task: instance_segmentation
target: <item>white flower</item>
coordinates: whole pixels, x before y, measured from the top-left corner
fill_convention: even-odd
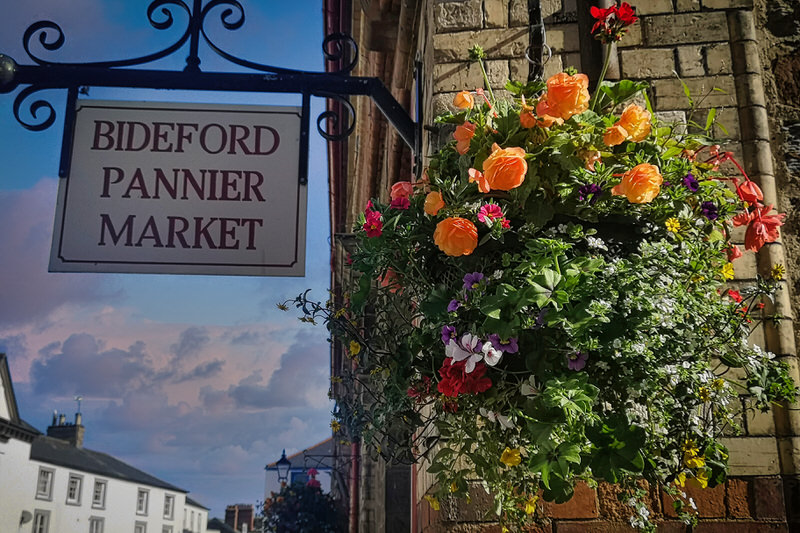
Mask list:
[[[452,358],[454,363],[466,360],[465,373],[471,373],[475,368],[476,363],[480,361],[483,357],[482,353],[478,352],[476,354],[476,349],[480,342],[479,338],[469,333],[461,337],[460,341],[450,340],[445,349],[446,356]]]
[[[504,351],[495,349],[491,342],[484,343],[482,348],[483,356],[485,363],[490,366],[495,366],[501,359]]]
[[[588,247],[607,251],[608,249],[605,243],[600,239],[595,237],[589,236],[587,239]]]
[[[527,382],[523,382],[521,385],[521,393],[526,396],[533,396],[539,393],[535,380],[534,376],[530,376]]]
[[[498,413],[486,409],[481,407],[479,410],[480,414],[488,419],[492,422],[497,422],[506,429],[514,429],[514,424],[508,417]]]

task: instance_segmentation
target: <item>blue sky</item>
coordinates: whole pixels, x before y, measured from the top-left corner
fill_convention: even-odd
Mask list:
[[[253,502],[263,497],[264,465],[277,459],[284,447],[289,455],[329,437],[328,348],[325,329],[298,322],[295,315],[278,311],[275,304],[310,288],[319,299],[325,299],[329,274],[327,175],[324,141],[313,130],[316,116],[323,111],[324,101],[312,98],[312,113],[306,278],[283,278],[47,273],[47,266],[55,204],[65,91],[43,91],[58,113],[57,122],[45,132],[28,132],[17,123],[11,111],[15,93],[0,96],[0,232],[0,350],[8,354],[21,414],[30,423],[44,431],[55,408],[71,418],[76,408],[73,396],[81,394],[87,447],[105,452],[190,491],[196,500],[211,508],[211,516],[223,516],[226,503]],[[146,20],[147,0],[28,0],[5,12],[0,24],[0,51],[21,63],[30,63],[22,47],[22,34],[31,23],[45,19],[59,23],[65,32],[66,44],[57,52],[38,51],[54,61],[95,61],[135,57],[161,49],[175,39],[183,28],[178,10],[174,30],[157,31]],[[313,71],[322,71],[322,8],[320,0],[278,1],[244,0],[246,24],[235,33],[222,29],[217,16],[209,20],[211,35],[226,52],[258,62]],[[282,105],[300,105],[299,96],[104,89],[92,88],[90,98]],[[201,69],[213,71],[238,70],[201,44]],[[188,45],[166,60],[145,68],[182,69]]]

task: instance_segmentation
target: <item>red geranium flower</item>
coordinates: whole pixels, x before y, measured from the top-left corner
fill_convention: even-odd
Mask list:
[[[489,389],[492,385],[491,380],[484,376],[487,368],[483,362],[477,362],[473,371],[467,374],[465,367],[467,362],[467,359],[457,362],[452,362],[452,359],[446,358],[438,372],[442,378],[437,387],[438,391],[446,396],[455,397],[459,394],[467,394],[483,392]]]

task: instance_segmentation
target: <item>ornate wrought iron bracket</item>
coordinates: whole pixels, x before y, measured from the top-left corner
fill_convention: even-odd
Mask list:
[[[67,89],[67,100],[59,175],[65,177],[69,172],[72,136],[78,92],[86,87],[110,87],[276,93],[296,93],[302,95],[301,151],[307,153],[309,128],[310,96],[330,98],[343,103],[344,117],[331,110],[323,112],[316,121],[320,135],[329,140],[341,140],[351,134],[355,125],[355,111],[347,97],[357,95],[369,96],[414,153],[416,171],[420,170],[422,125],[421,106],[417,107],[416,123],[379,78],[350,76],[358,60],[357,44],[346,34],[331,34],[322,43],[324,59],[338,66],[337,70],[326,72],[310,72],[267,65],[236,57],[216,45],[206,32],[206,21],[213,10],[222,8],[219,20],[223,28],[233,31],[242,27],[245,19],[244,9],[238,0],[210,0],[203,6],[203,0],[191,0],[192,8],[183,0],[153,0],[147,8],[149,24],[158,31],[174,27],[177,13],[187,17],[187,28],[174,43],[160,51],[132,59],[82,63],[54,62],[39,56],[32,49],[31,44],[35,39],[43,50],[50,52],[60,49],[65,41],[64,33],[56,22],[40,21],[29,26],[23,37],[23,47],[33,65],[19,65],[11,57],[0,54],[0,93],[8,93],[20,86],[25,86],[16,96],[13,107],[14,116],[22,126],[33,131],[44,131],[55,122],[56,113],[51,103],[43,98],[30,99],[35,93],[50,89]],[[199,50],[201,42],[227,61],[257,72],[201,72]],[[190,48],[183,71],[171,71],[127,68],[160,60],[182,49],[188,43]],[[21,110],[26,103],[31,120],[22,119]],[[421,67],[416,70],[417,87],[422,88]],[[301,169],[301,183],[307,179],[307,169]]]

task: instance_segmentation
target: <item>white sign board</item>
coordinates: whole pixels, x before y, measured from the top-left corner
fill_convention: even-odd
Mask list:
[[[110,272],[286,276],[304,276],[307,187],[299,184],[300,152],[301,108],[78,100],[70,175],[60,181],[49,270],[63,272]]]

